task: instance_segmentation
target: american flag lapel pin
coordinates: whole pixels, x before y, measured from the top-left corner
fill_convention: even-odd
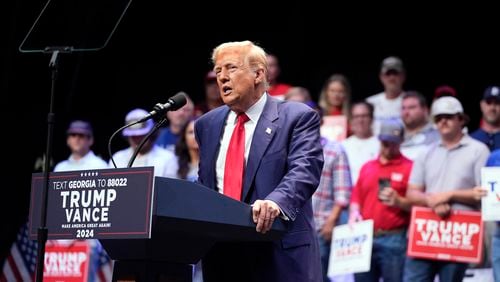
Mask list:
[[[268,134],[271,134],[272,131],[271,128],[267,127],[265,132]]]

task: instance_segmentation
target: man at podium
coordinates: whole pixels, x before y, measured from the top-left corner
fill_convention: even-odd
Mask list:
[[[253,219],[256,224],[256,232],[267,233],[277,216],[287,220],[288,230],[280,240],[272,242],[217,243],[203,259],[204,281],[321,281],[320,261],[317,243],[315,239],[311,197],[318,185],[323,163],[323,156],[319,133],[320,119],[316,111],[302,103],[281,101],[271,97],[267,92],[267,64],[265,50],[249,41],[224,43],[214,49],[212,56],[217,81],[224,104],[199,118],[195,125],[195,133],[200,150],[199,182],[204,185],[239,201],[252,204]]]

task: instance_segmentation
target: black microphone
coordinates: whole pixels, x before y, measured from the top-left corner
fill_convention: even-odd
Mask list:
[[[174,111],[179,109],[184,106],[187,102],[187,94],[183,92],[178,92],[177,94],[171,97],[167,100],[167,103],[163,104],[159,103],[155,105],[152,111],[147,115],[135,123],[140,123],[152,118],[158,115],[163,115],[168,111]]]

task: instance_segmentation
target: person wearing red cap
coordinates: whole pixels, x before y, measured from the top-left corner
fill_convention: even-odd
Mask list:
[[[441,97],[446,96],[450,96],[457,97],[457,94],[456,89],[448,85],[441,85],[435,89],[434,94],[433,100],[435,100]]]

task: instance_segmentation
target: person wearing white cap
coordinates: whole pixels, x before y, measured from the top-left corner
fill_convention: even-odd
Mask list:
[[[176,158],[173,153],[154,144],[157,134],[155,133],[145,143],[139,152],[131,167],[154,166],[154,175],[158,176],[176,178],[177,174],[178,166]],[[127,138],[130,146],[113,154],[113,159],[118,167],[126,167],[135,150],[145,136],[154,128],[154,121],[150,119],[146,121],[127,128],[123,130],[123,136]],[[143,118],[149,113],[143,109],[134,109],[127,114],[125,120],[125,125]],[[110,159],[109,166],[114,168],[112,161]]]
[[[413,204],[430,208],[439,216],[444,218],[450,214],[451,210],[478,210],[481,197],[486,193],[481,187],[481,169],[486,163],[489,153],[488,148],[482,143],[472,138],[462,130],[468,120],[461,104],[455,97],[445,96],[434,101],[431,111],[432,116],[440,135],[440,140],[430,145],[429,150],[415,159],[408,186],[407,197]],[[404,281],[434,281],[434,276],[439,275],[439,281],[463,281],[468,264],[456,262],[421,259],[407,257],[405,264]]]

